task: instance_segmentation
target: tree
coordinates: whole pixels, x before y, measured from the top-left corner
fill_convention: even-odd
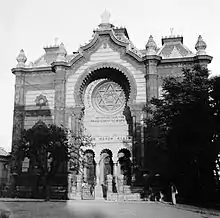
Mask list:
[[[40,179],[43,179],[44,183],[45,197],[47,201],[51,197],[49,196],[50,182],[52,178],[56,175],[61,164],[65,164],[69,163],[71,170],[80,171],[80,167],[84,161],[83,156],[83,152],[85,147],[92,146],[91,137],[86,135],[81,130],[81,134],[75,135],[68,129],[63,127],[59,127],[55,125],[47,125],[41,121],[38,121],[32,128],[23,131],[21,139],[20,144],[14,155],[16,156],[18,163],[22,161],[26,156],[32,161],[32,165],[38,168],[39,174]],[[50,162],[47,160],[51,160]]]
[[[216,116],[219,116],[219,95],[217,89],[219,90],[219,80],[215,79],[209,79],[209,71],[199,65],[195,65],[192,69],[183,69],[183,73],[182,77],[169,77],[164,79],[162,87],[163,91],[162,98],[158,99],[152,99],[149,106],[146,110],[148,117],[146,121],[148,133],[146,140],[148,144],[151,144],[158,149],[165,152],[168,157],[166,176],[170,179],[175,181],[180,186],[182,197],[188,200],[198,198],[195,200],[202,199],[208,200],[208,197],[215,192],[215,182],[213,172],[215,168],[215,161],[219,152],[219,146],[216,142],[216,134],[219,141],[219,128],[217,128]]]

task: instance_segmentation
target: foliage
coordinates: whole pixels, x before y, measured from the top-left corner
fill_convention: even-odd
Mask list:
[[[219,105],[220,96],[219,93],[219,78],[215,78],[209,79],[209,73],[207,69],[203,68],[199,65],[195,65],[192,69],[183,69],[183,77],[171,77],[165,78],[162,85],[163,93],[161,99],[152,99],[149,107],[145,109],[148,115],[146,120],[148,135],[146,139],[148,144],[152,144],[161,151],[167,151],[168,160],[166,176],[170,179],[174,180],[179,184],[185,198],[191,198],[198,197],[202,195],[206,196],[214,191],[215,185],[213,171],[215,168],[215,161],[220,150],[219,141]]]
[[[40,178],[44,178],[44,185],[48,186],[50,179],[56,175],[61,165],[65,166],[69,165],[69,170],[79,171],[83,161],[84,161],[83,152],[87,146],[88,147],[94,146],[91,141],[91,137],[84,134],[83,128],[78,135],[73,134],[70,130],[61,126],[61,127],[54,125],[47,125],[41,121],[39,121],[32,128],[23,131],[20,143],[17,150],[14,153],[14,157],[15,156],[18,163],[24,160],[25,157],[28,157],[31,161],[32,172],[36,170],[40,174]],[[66,166],[66,170],[64,173],[68,170]]]

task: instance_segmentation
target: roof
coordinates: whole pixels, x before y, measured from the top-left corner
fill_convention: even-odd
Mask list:
[[[58,54],[59,46],[54,45],[54,46],[44,48],[45,52],[45,54],[44,54],[39,58],[35,61],[28,66],[30,67],[44,67],[49,66],[55,61],[56,61]],[[75,57],[78,53],[74,54],[71,54],[66,56],[66,60],[69,61]]]
[[[179,37],[178,35],[177,37],[171,36],[173,37],[163,38],[162,41],[162,46],[159,50],[157,54],[161,56],[163,59],[180,58],[188,57],[192,57],[194,56],[193,52],[190,51],[183,43],[183,37]]]
[[[4,150],[4,148],[0,147],[0,156],[9,156],[9,153]]]

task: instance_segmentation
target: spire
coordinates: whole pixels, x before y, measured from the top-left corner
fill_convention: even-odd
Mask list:
[[[27,58],[25,54],[23,49],[21,49],[16,59],[18,63],[17,62],[17,67],[25,67],[25,63],[27,60]]]
[[[155,55],[156,54],[157,46],[151,34],[146,45],[146,54],[149,55]]]
[[[59,49],[57,53],[58,55],[56,61],[65,61],[66,59],[67,52],[63,43],[61,43],[59,47]]]
[[[200,34],[196,43],[195,48],[197,51],[196,55],[206,55],[206,51],[205,50],[207,46],[203,39],[202,40],[202,36]]]

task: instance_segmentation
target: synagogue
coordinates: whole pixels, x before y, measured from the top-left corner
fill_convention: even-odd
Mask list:
[[[75,198],[83,183],[88,183],[94,177],[96,181],[94,198],[103,197],[101,186],[108,183],[107,190],[114,189],[110,184],[115,184],[115,193],[120,192],[121,178],[129,193],[129,186],[134,179],[132,175],[132,167],[136,166],[141,170],[146,168],[145,136],[144,121],[146,115],[143,109],[153,97],[159,98],[162,92],[161,86],[163,78],[169,76],[181,76],[183,67],[191,67],[196,63],[206,66],[211,62],[212,57],[206,54],[206,44],[200,35],[195,43],[195,51],[191,51],[184,45],[183,36],[175,35],[171,32],[171,36],[161,38],[161,44],[157,45],[152,35],[150,35],[145,46],[141,49],[136,48],[130,38],[126,28],[114,26],[110,20],[110,15],[106,10],[101,17],[101,22],[94,31],[91,39],[85,44],[80,46],[77,51],[68,54],[63,43],[45,47],[43,55],[36,60],[27,64],[27,57],[22,49],[17,57],[17,66],[11,70],[16,77],[14,107],[14,115],[12,147],[18,142],[22,129],[30,128],[40,121],[49,124],[63,125],[77,134],[82,127],[90,135],[95,146],[87,149],[85,153],[92,167],[84,169],[83,174],[74,176],[68,171],[68,198]],[[25,159],[17,175],[28,174],[29,160]],[[17,182],[22,186],[22,179],[17,178]],[[112,179],[116,183],[111,183]],[[27,184],[27,180],[23,185]]]

